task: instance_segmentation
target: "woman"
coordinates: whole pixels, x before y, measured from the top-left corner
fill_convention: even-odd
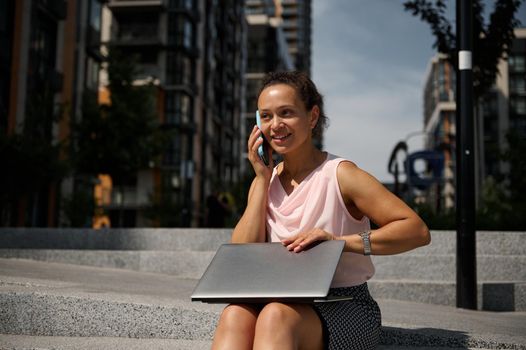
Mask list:
[[[374,178],[351,162],[319,150],[313,144],[313,135],[319,135],[326,122],[322,97],[311,80],[302,72],[270,73],[265,79],[258,98],[258,108],[261,118],[261,130],[255,125],[248,139],[248,157],[255,171],[255,177],[250,188],[246,210],[234,230],[232,237],[233,243],[266,242],[282,242],[293,254],[301,251],[314,242],[337,239],[345,241],[345,248],[330,289],[330,295],[351,296],[353,300],[319,304],[290,304],[274,302],[265,305],[245,304],[233,304],[226,307],[221,315],[213,342],[214,349],[374,349],[379,341],[381,320],[378,306],[368,293],[366,281],[372,277],[374,270],[369,254],[383,255],[400,253],[430,243],[429,230],[415,212],[387,190]],[[262,143],[262,133],[273,151],[282,155],[283,161],[274,167],[273,161],[267,168],[258,155],[257,149]],[[375,222],[379,228],[371,231],[369,221]]]

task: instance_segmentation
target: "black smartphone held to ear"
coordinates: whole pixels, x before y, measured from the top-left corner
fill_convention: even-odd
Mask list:
[[[262,132],[258,139],[263,139],[263,143],[258,147],[258,154],[261,159],[267,167],[269,165],[268,152],[268,144]],[[261,130],[261,121],[259,113],[259,109],[256,112],[256,123],[259,129]]]

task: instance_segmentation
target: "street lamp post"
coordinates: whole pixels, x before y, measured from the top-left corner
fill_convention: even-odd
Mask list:
[[[477,309],[476,278],[475,222],[475,187],[474,164],[474,130],[473,107],[472,48],[472,0],[456,0],[456,23],[458,58],[457,91],[456,102],[457,107],[456,120],[457,167],[456,174],[456,201],[457,223],[457,307],[469,309]]]

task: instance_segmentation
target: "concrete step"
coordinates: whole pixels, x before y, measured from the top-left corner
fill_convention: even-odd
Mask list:
[[[89,229],[49,228],[0,228],[0,248],[17,249],[63,249],[76,250],[80,249],[93,250],[156,250],[171,251],[178,250],[215,251],[223,243],[227,243],[230,239],[232,229],[196,229],[180,228],[160,229],[140,228],[118,229],[103,229],[99,230]]]
[[[476,231],[476,249],[477,255],[526,255],[526,232],[502,231]],[[456,255],[456,231],[451,231],[433,230],[431,233],[432,240],[430,245],[416,249],[404,254],[431,255]]]
[[[81,249],[104,250],[180,250],[215,251],[221,244],[229,241],[232,229],[197,229],[181,228],[159,229],[139,228],[121,229],[117,228],[97,230],[89,229],[47,228],[0,228],[0,248],[21,249]],[[526,232],[478,231],[476,235],[477,243],[477,255],[526,255]],[[456,231],[431,231],[432,243],[425,247],[420,248],[405,254],[430,255],[456,255]]]
[[[214,255],[213,251],[148,251],[77,250],[19,249],[0,249],[0,258],[15,258],[103,267],[120,268],[141,271],[165,273],[187,278],[200,278]],[[400,254],[391,256],[372,256],[376,271],[375,278],[393,280],[399,279],[443,281],[456,281],[456,259],[454,255],[428,255]],[[526,256],[498,256],[483,255],[477,257],[477,277],[479,281],[526,281]]]
[[[174,339],[155,339],[112,337],[72,337],[50,336],[38,336],[20,335],[0,334],[0,349],[21,350],[33,349],[44,350],[98,350],[102,349],[123,350],[141,350],[145,349],[168,350],[210,350],[213,341],[194,341]],[[420,346],[381,345],[376,348],[379,350],[484,350],[490,349],[467,347]]]
[[[381,280],[374,278],[368,282],[371,295],[375,298],[405,301],[410,301],[438,305],[456,306],[456,283],[443,281],[404,280]],[[478,310],[497,311],[526,311],[526,282],[482,282],[477,284],[478,306]]]
[[[98,350],[102,349],[123,350],[142,350],[146,349],[169,350],[209,350],[211,347],[211,341],[207,341],[171,339],[150,339],[138,338],[116,337],[73,337],[51,336],[36,336],[22,335],[0,334],[0,348],[18,350],[27,349],[52,350]]]
[[[209,305],[205,305],[200,308],[184,303],[169,306],[142,302],[119,302],[85,295],[81,297],[66,296],[48,293],[11,293],[1,291],[0,296],[0,304],[4,316],[0,322],[0,333],[5,334],[18,334],[44,336],[75,337],[109,337],[171,339],[184,340],[183,344],[191,344],[195,342],[200,345],[211,340],[220,311],[216,309],[208,310]],[[522,349],[526,347],[517,347],[515,342],[523,342],[522,338],[501,337],[493,334],[472,335],[450,330],[421,328],[417,326],[394,324],[386,321],[382,330],[381,343],[385,345],[407,346],[474,347],[482,347],[494,349],[511,348]],[[379,301],[382,309],[384,303]]]
[[[196,281],[158,274],[11,259],[0,259],[0,334],[65,337],[161,339],[175,339],[200,343],[210,341],[223,305],[212,305],[190,302],[189,297]],[[485,348],[492,349],[503,348],[526,349],[526,312],[502,313],[462,310],[450,307],[382,299],[378,300],[382,312],[383,328],[381,341],[384,346],[410,347]]]
[[[456,255],[432,255],[400,254],[399,255],[383,256],[372,256],[376,271],[375,277],[381,279],[413,279],[430,280],[453,281],[456,279]],[[526,281],[526,255],[479,255],[476,257],[477,267],[477,279],[480,281]]]
[[[214,256],[215,252],[211,251],[122,251],[100,250],[75,250],[19,249],[0,249],[0,258],[9,258],[26,259],[60,263],[101,267],[126,269],[130,270],[161,273],[173,275],[183,278],[199,279]]]
[[[125,350],[141,350],[146,349],[169,350],[209,350],[211,347],[211,341],[194,341],[174,339],[150,339],[103,337],[74,337],[40,336],[14,335],[0,334],[0,348],[17,350],[38,348],[40,350],[46,350],[50,349],[59,350],[98,350],[102,349]],[[376,349],[384,350],[466,350],[466,348],[424,347],[415,347],[399,346],[381,345]],[[473,350],[484,350],[479,348],[467,348]]]
[[[75,251],[61,250],[57,251],[37,250],[5,250],[13,257],[28,257],[32,260],[109,268],[120,268],[137,271],[161,273],[175,276],[179,278],[198,280],[209,262],[214,252],[190,252],[182,251],[174,252],[134,251],[130,252],[114,251]],[[402,278],[382,279],[375,275],[369,283],[372,293],[376,298],[412,301],[441,305],[447,305],[454,306],[456,302],[456,286],[454,281],[426,280],[419,280]],[[501,311],[526,311],[526,282],[482,282],[478,284],[479,308],[486,310]],[[4,251],[0,251],[0,256],[4,257]]]

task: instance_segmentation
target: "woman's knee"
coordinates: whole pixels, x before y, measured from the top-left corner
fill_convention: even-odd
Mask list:
[[[268,303],[259,314],[256,325],[255,348],[259,349],[260,345],[273,343],[280,348],[287,344],[286,347],[292,345],[297,348],[306,349],[319,349],[323,348],[322,329],[321,323],[315,311],[309,305],[276,303]]]
[[[276,302],[266,304],[259,314],[257,321],[257,326],[261,328],[262,326],[266,329],[271,331],[275,328],[282,330],[286,329],[290,330],[296,326],[301,320],[301,318],[294,306]]]
[[[219,320],[219,326],[227,330],[233,331],[237,331],[246,332],[254,329],[257,317],[257,311],[252,307],[247,305],[237,304],[233,304],[226,306],[222,313]]]

